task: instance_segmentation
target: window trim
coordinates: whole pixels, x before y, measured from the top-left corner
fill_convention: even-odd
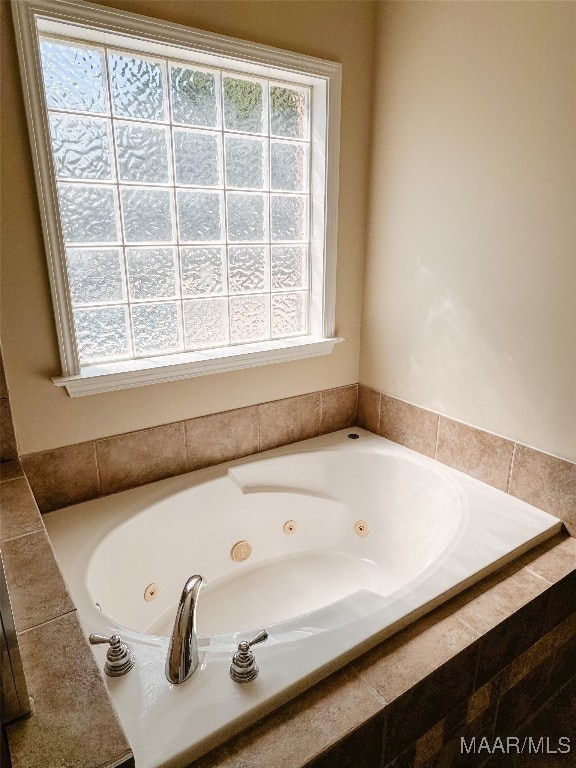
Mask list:
[[[337,231],[341,72],[340,64],[124,11],[75,0],[13,0],[12,8],[31,145],[63,375],[53,378],[54,385],[66,388],[70,397],[172,380],[328,354],[341,339],[335,337],[336,256]],[[115,44],[120,34],[126,48],[126,37],[133,38],[135,47],[145,37],[152,53],[170,47],[180,49],[180,57],[190,48],[209,65],[219,59],[240,60],[253,69],[254,74],[275,79],[280,72],[322,88],[323,116],[312,115],[312,133],[324,138],[325,156],[324,198],[321,211],[316,200],[311,222],[321,220],[324,231],[324,251],[320,270],[312,264],[311,300],[320,308],[319,315],[311,324],[310,335],[227,347],[216,350],[204,350],[81,367],[76,346],[72,308],[64,257],[64,246],[58,212],[55,175],[53,171],[47,111],[44,107],[38,35],[42,32],[66,29],[68,25],[88,27],[94,42]]]

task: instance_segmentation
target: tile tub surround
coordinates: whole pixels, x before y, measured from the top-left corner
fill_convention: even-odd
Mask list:
[[[97,666],[81,630],[76,611],[60,574],[38,510],[28,484],[17,462],[0,465],[0,542],[26,681],[33,704],[32,716],[11,723],[6,729],[13,768],[59,768],[66,765],[87,768],[130,768],[134,766],[131,750],[115,714]]]
[[[104,495],[256,453],[276,447],[352,426],[356,423],[358,386],[354,384],[215,414],[23,456],[21,461],[41,512],[46,512]]]
[[[576,464],[525,446],[508,439],[462,423],[431,411],[387,395],[359,384],[357,425],[406,446],[459,470],[533,505],[561,519],[571,535],[576,536]]]
[[[290,703],[197,764],[198,768],[254,768],[265,765],[358,767],[358,755],[362,754],[362,765],[417,766],[432,768],[436,759],[454,747],[459,734],[494,726],[494,710],[502,702],[530,701],[529,708],[539,706],[534,687],[549,696],[571,674],[575,649],[576,539],[558,537],[406,630]],[[358,424],[502,487],[503,467],[511,453],[506,490],[563,518],[570,528],[573,524],[573,465],[497,437],[499,460],[482,458],[483,451],[491,452],[495,437],[361,386],[352,385],[182,422],[133,433],[24,457],[23,464],[44,511],[88,499],[122,487],[123,452],[132,451],[144,465],[128,476],[127,487],[263,450],[279,439],[277,427],[281,421],[290,441]],[[86,766],[133,765],[101,678],[94,675],[93,655],[80,635],[76,615],[44,537],[43,525],[18,460],[0,464],[3,490],[0,512],[0,544],[11,552],[9,579],[26,593],[17,600],[21,613],[24,662],[38,715],[11,725],[9,735],[14,768],[51,768],[71,758],[70,749]],[[52,668],[63,648],[58,630],[64,626],[71,640],[65,653],[79,660],[80,670],[88,670],[83,686],[45,690],[46,682],[64,671]],[[106,738],[105,752],[78,730],[74,710],[89,706],[96,720],[112,728],[113,739]],[[47,574],[53,587],[43,593],[25,585],[18,564],[34,560],[39,580]],[[458,700],[446,715],[439,708],[437,691],[454,679],[458,682],[450,689]],[[403,712],[419,711],[413,737],[402,733]],[[437,702],[422,713],[414,703],[422,700]],[[110,749],[115,750],[121,762],[106,762]],[[54,722],[62,723],[58,742],[53,738]],[[382,675],[396,687],[395,691],[377,682]],[[39,641],[44,652],[33,655]],[[474,680],[466,670],[474,667]],[[403,678],[397,670],[409,670]],[[460,439],[462,451],[454,449]]]
[[[21,460],[41,512],[46,512],[160,479],[191,471],[358,424],[364,428],[433,458],[561,518],[569,532],[576,536],[576,464],[552,456],[381,393],[362,385],[349,385],[247,407],[23,456]]]

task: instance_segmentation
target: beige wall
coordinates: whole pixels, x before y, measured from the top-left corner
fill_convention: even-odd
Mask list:
[[[60,366],[19,77],[8,2],[0,2],[2,17],[2,243],[1,339],[19,450],[24,454],[265,401],[357,382],[359,373],[359,341],[362,268],[365,245],[370,109],[375,3],[369,2],[250,2],[237,1],[189,2],[162,0],[105,0],[103,4],[340,62],[343,66],[343,95],[336,331],[346,339],[330,356],[72,399],[51,383],[50,376],[60,375]]]
[[[576,456],[576,4],[568,2],[391,2],[379,7],[369,243],[366,265],[360,382],[389,394],[573,461]]]

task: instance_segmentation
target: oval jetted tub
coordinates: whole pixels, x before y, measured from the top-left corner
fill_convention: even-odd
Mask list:
[[[124,677],[106,678],[109,691],[134,752],[137,768],[181,768],[458,592],[561,529],[561,522],[544,512],[399,445],[356,428],[335,433],[52,512],[43,518],[86,634],[121,635],[136,656],[136,666]],[[176,686],[166,680],[164,668],[179,595],[187,578],[198,573],[207,581],[196,607],[200,665],[190,679]],[[270,634],[267,642],[254,648],[261,674],[252,682],[240,686],[229,677],[230,660],[240,640],[249,639],[263,628]],[[92,648],[102,667],[105,657],[105,646]]]

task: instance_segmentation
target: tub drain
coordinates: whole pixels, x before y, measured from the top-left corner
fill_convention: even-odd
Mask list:
[[[354,530],[357,535],[361,537],[365,537],[369,534],[369,530],[367,522],[363,520],[357,520],[354,525]]]

